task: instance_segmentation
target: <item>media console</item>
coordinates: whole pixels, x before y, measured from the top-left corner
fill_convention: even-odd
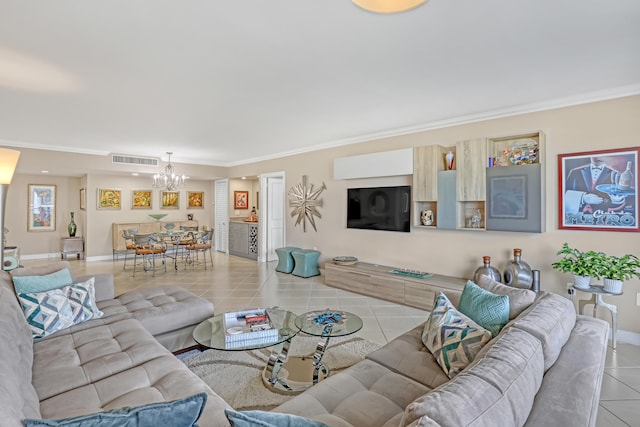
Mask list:
[[[328,262],[325,266],[325,281],[327,285],[409,306],[427,310],[431,310],[437,292],[441,290],[451,290],[462,291],[467,279],[457,278],[435,274],[422,278],[403,276],[391,273],[394,267],[360,262],[350,265],[339,265]]]

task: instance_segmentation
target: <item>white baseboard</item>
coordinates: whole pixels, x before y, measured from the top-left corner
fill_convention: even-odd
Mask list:
[[[618,329],[617,334],[617,341],[639,346],[640,346],[640,333],[631,332],[631,331],[622,330]],[[610,339],[611,337],[611,329],[610,331]]]

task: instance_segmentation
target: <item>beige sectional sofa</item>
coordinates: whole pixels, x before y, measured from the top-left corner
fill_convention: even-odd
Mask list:
[[[298,415],[336,427],[411,426],[595,426],[608,337],[608,325],[600,320],[576,315],[572,302],[558,295],[548,294],[539,295],[506,287],[483,277],[480,284],[493,292],[508,294],[511,305],[510,321],[495,338],[485,345],[469,366],[452,379],[448,378],[422,342],[423,325],[410,330],[348,369],[331,376],[277,408],[272,412]],[[114,297],[110,276],[96,277],[96,299],[105,316],[72,327],[35,342],[15,295],[11,276],[0,270],[0,418],[3,426],[20,426],[25,418],[65,418],[123,407],[170,401],[205,392],[208,398],[199,426],[229,426],[224,411],[230,407],[159,342],[171,349],[189,342],[193,326],[214,313],[212,304],[177,287],[142,290]],[[63,262],[38,269],[15,269],[12,275],[46,274],[69,265]],[[456,306],[460,295],[449,292],[447,296]]]
[[[12,270],[11,275],[0,270],[0,424],[7,427],[20,426],[25,418],[66,418],[124,407],[176,400],[204,392],[209,396],[199,426],[228,426],[224,413],[228,405],[169,351],[191,342],[191,331],[196,324],[213,315],[213,304],[178,287],[168,287],[129,292],[115,298],[111,275],[96,276],[96,297],[98,307],[104,314],[101,318],[90,320],[60,331],[35,342],[14,291],[12,276],[44,275],[69,266],[64,261],[39,268],[23,268]]]
[[[509,294],[512,309],[509,323],[480,352],[466,368],[452,379],[448,378],[423,343],[421,337],[424,325],[420,325],[367,356],[365,360],[325,380],[273,410],[317,420],[334,427],[390,426],[540,426],[586,427],[595,425],[607,347],[608,325],[602,320],[576,315],[574,305],[563,296],[547,293],[535,297],[531,291],[513,290],[483,277],[479,285],[498,293],[504,291]],[[449,298],[456,306],[460,296],[447,292]]]

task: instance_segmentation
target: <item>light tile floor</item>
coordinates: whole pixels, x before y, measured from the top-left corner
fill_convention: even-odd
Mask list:
[[[278,306],[297,313],[326,308],[337,308],[357,314],[363,319],[364,328],[357,334],[366,339],[383,344],[426,320],[428,312],[330,287],[324,284],[322,276],[307,279],[275,272],[275,263],[260,263],[214,252],[214,267],[205,271],[202,265],[185,269],[181,263],[177,272],[172,267],[165,272],[156,272],[155,278],[151,273],[138,272],[133,278],[131,266],[124,272],[122,258],[116,262],[108,261],[70,261],[74,274],[114,273],[117,294],[136,289],[177,284],[213,302],[217,313],[248,307]],[[597,423],[598,427],[640,426],[640,347],[619,342],[617,351],[608,350]],[[52,261],[40,260],[31,260],[23,263],[28,266],[45,264]]]

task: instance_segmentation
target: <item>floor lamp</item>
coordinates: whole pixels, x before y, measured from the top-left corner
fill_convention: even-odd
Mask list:
[[[4,269],[4,216],[7,193],[20,155],[19,151],[15,150],[0,148],[0,231],[2,234],[2,239],[0,245],[0,265],[3,271]]]

